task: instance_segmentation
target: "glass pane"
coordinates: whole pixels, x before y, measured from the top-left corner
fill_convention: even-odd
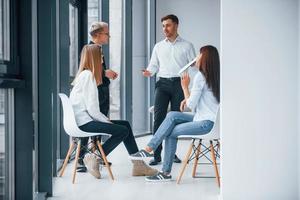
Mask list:
[[[8,164],[4,161],[6,161],[5,152],[5,139],[6,141],[5,134],[5,91],[4,89],[0,89],[0,199],[8,199],[6,192],[6,183],[7,185],[6,176],[6,172],[5,174],[6,168],[4,167]]]
[[[132,97],[133,95],[132,104],[132,124],[135,135],[145,134],[150,132],[149,127],[149,122],[150,118],[148,105],[148,82],[149,78],[145,78],[142,74],[141,69],[145,69],[147,66],[147,36],[146,32],[147,28],[147,24],[145,23],[147,20],[147,15],[143,14],[147,12],[147,1],[133,1],[132,21],[132,38],[134,38],[132,41]],[[133,98],[138,97],[139,98]]]
[[[78,9],[74,7],[70,4],[69,7],[69,24],[70,42],[70,46],[69,51],[70,57],[69,55],[70,69],[70,77],[75,77],[78,67],[78,44]]]
[[[110,56],[110,64],[109,68],[118,73],[119,77],[111,82],[110,87],[110,118],[113,119],[120,119],[120,80],[121,74],[120,76],[121,67],[120,69],[121,63],[121,52],[122,24],[122,0],[112,0],[108,3],[110,3],[109,8],[109,18],[110,36],[111,34],[110,41],[110,48],[109,52]]]
[[[10,54],[10,27],[9,9],[9,1],[7,0],[0,0],[0,60],[9,60]]]
[[[100,16],[99,15],[100,11],[99,0],[88,0],[88,25],[87,30],[88,32],[89,28],[93,22],[98,21],[100,20]],[[88,35],[88,41],[92,40],[91,39],[89,32]]]
[[[0,0],[0,60],[3,60],[3,49],[4,51],[3,47],[4,49],[3,42],[3,0]]]

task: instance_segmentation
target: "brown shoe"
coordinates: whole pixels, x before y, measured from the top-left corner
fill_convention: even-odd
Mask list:
[[[132,160],[133,163],[132,176],[152,176],[157,174],[158,172],[159,171],[147,165],[144,161],[140,160]]]
[[[88,172],[94,176],[95,178],[100,179],[101,175],[99,169],[99,159],[97,159],[97,156],[93,154],[88,154],[90,153],[86,154],[83,160],[84,163],[87,168]]]

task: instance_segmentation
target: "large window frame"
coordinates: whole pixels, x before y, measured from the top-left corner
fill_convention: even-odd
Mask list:
[[[15,142],[14,119],[14,89],[1,89],[1,103],[4,103],[1,106],[1,114],[4,117],[1,120],[1,125],[3,129],[3,141],[1,141],[1,145],[4,145],[3,149],[4,149],[2,161],[3,161],[1,168],[3,175],[1,178],[1,184],[4,188],[1,188],[1,193],[4,192],[3,194],[0,194],[1,199],[7,200],[10,199],[15,199],[15,166]]]
[[[13,0],[4,0],[0,3],[3,9],[1,13],[2,33],[1,31],[2,43],[1,47],[3,50],[3,58],[0,57],[0,78],[6,82],[13,79],[12,85],[16,85],[17,88],[19,83],[15,79],[22,79],[19,75],[19,62],[18,58],[17,37],[18,32],[17,21],[17,2]],[[12,87],[14,86],[9,86]]]

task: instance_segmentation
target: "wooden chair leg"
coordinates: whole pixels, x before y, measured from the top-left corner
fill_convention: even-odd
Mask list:
[[[74,142],[72,141],[70,145],[65,159],[61,170],[59,176],[60,177],[62,177],[64,173],[64,171],[69,160],[69,159],[74,147]]]
[[[177,179],[177,183],[178,185],[180,181],[185,170],[187,164],[189,160],[192,150],[194,145],[195,139],[193,139],[192,143],[191,143],[185,158],[182,164],[182,167],[179,175]]]
[[[220,179],[217,165],[216,161],[216,157],[213,145],[213,141],[210,141],[210,146],[211,154],[212,158],[215,171],[217,182],[219,188],[220,186]]]
[[[202,139],[200,139],[198,145],[196,149],[195,159],[192,172],[192,176],[194,179],[196,172],[199,158],[199,153],[200,155],[201,149]]]
[[[80,151],[81,145],[81,141],[79,138],[77,145],[77,147],[75,159],[73,175],[72,183],[74,184],[75,182],[76,173],[78,161]]]
[[[109,165],[105,154],[101,144],[98,139],[97,141],[97,145],[99,149],[101,154],[106,167],[107,167],[109,174],[112,180],[114,180],[114,177],[111,170],[110,165]]]

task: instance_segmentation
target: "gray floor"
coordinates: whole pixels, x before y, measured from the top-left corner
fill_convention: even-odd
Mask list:
[[[172,174],[174,181],[166,183],[149,183],[145,182],[144,177],[131,177],[131,171],[132,165],[128,157],[126,150],[123,145],[119,145],[108,158],[113,164],[112,169],[115,177],[115,181],[110,181],[106,168],[101,169],[102,178],[98,180],[93,177],[89,174],[77,173],[75,185],[71,184],[71,172],[73,168],[73,162],[67,166],[64,176],[61,178],[54,178],[54,194],[51,200],[66,199],[82,199],[87,200],[91,199],[116,200],[131,200],[135,199],[152,200],[164,199],[181,200],[185,199],[210,200],[217,200],[219,195],[219,188],[218,188],[214,178],[192,178],[191,176],[192,164],[189,164],[182,179],[181,184],[177,185],[175,181],[181,164],[174,164],[173,167]],[[211,165],[200,165],[198,168],[199,175],[211,176],[215,174]],[[190,141],[179,141],[177,153],[180,158],[183,158],[187,150]],[[148,137],[138,138],[137,143],[141,149],[151,137],[147,136]],[[159,165],[155,168],[160,169],[162,165]]]

